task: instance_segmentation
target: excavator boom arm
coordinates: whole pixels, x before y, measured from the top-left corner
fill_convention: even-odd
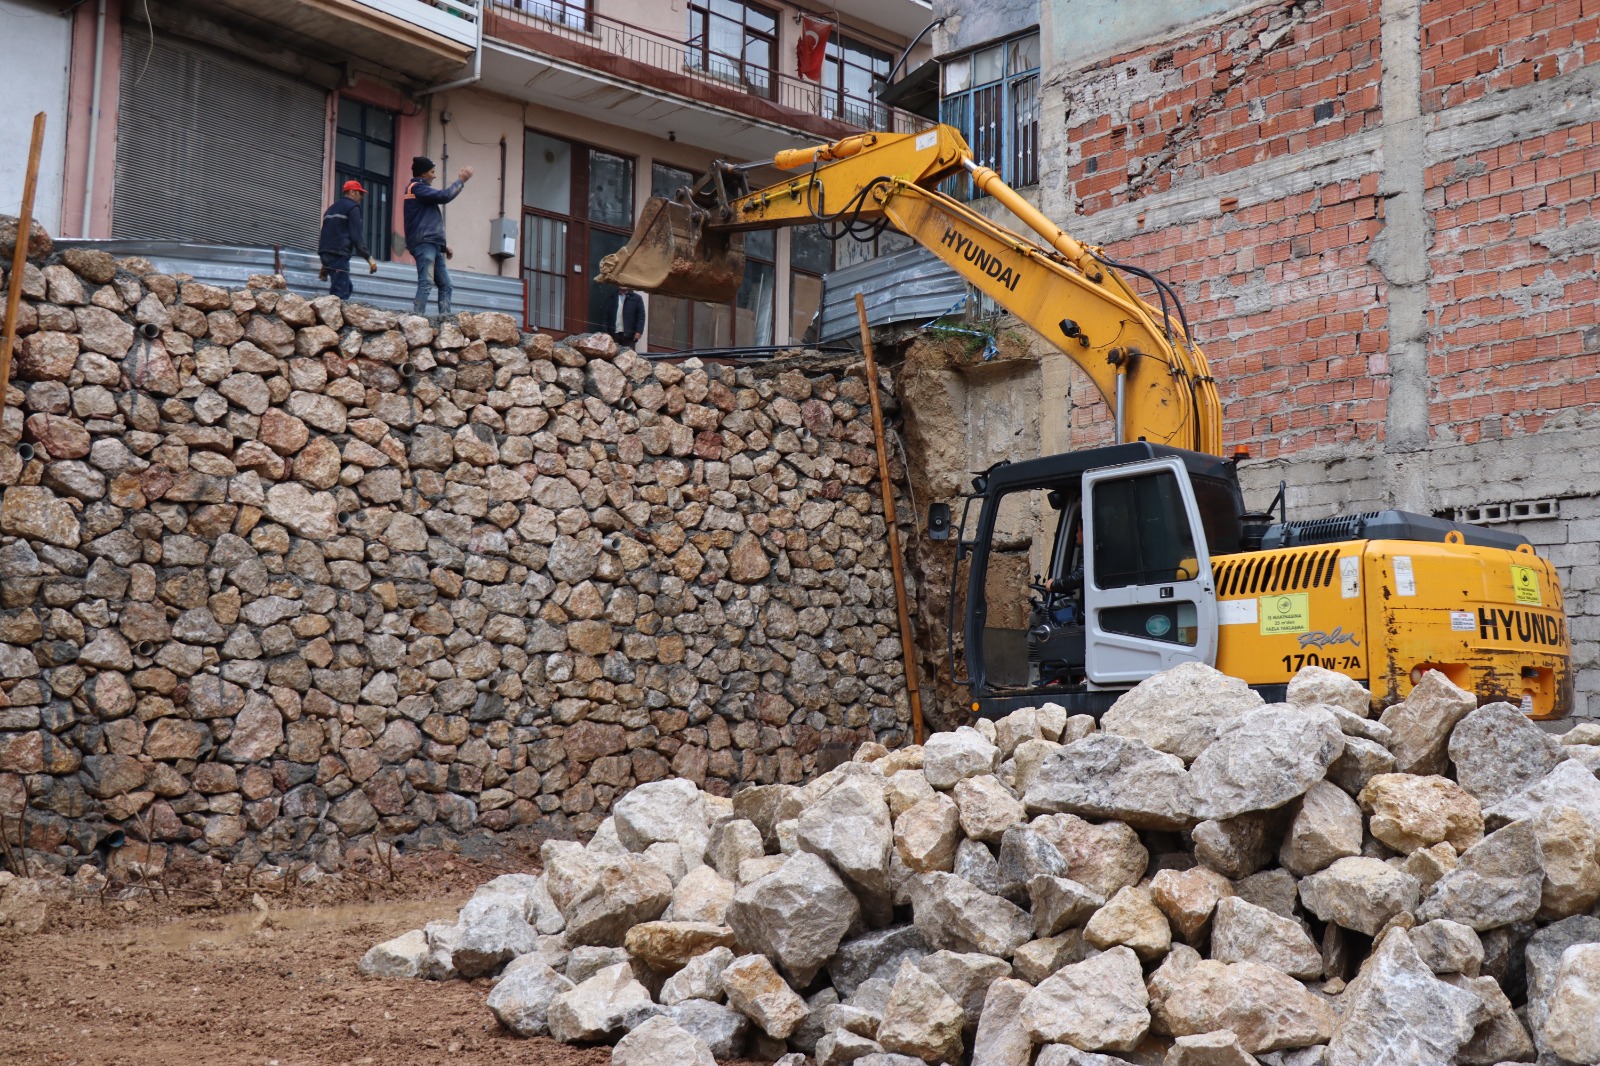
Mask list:
[[[1220,456],[1220,402],[1203,353],[1187,338],[1175,306],[1156,307],[1141,299],[1101,254],[1062,231],[987,168],[976,165],[958,131],[942,125],[917,134],[866,133],[827,145],[781,152],[769,165],[798,172],[794,177],[736,197],[727,196],[727,179],[741,168],[725,168],[676,201],[650,200],[630,244],[602,265],[600,279],[655,292],[715,301],[731,300],[742,274],[741,232],[823,222],[871,223],[883,219],[913,239],[1057,347],[1085,372],[1114,413],[1117,440],[1143,439]],[[1025,237],[936,189],[940,179],[965,170],[979,189],[1012,212],[1033,234]]]

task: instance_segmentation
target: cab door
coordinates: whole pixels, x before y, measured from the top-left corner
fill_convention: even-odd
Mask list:
[[[1122,687],[1186,661],[1216,663],[1218,614],[1212,570],[1195,493],[1186,468],[1178,458],[1163,458],[1086,472],[1085,541],[1086,673],[1091,687]]]

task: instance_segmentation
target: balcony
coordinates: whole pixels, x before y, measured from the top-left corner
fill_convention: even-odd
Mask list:
[[[477,40],[481,0],[188,0],[183,9],[215,18],[217,22],[265,42],[290,40],[298,51],[336,66],[353,56],[421,82],[435,82],[456,76],[471,59]]]
[[[484,87],[611,124],[657,134],[670,129],[681,140],[732,156],[750,158],[793,146],[796,138],[834,140],[866,129],[909,130],[924,128],[929,121],[866,98],[824,90],[819,84],[720,54],[662,33],[582,10],[582,5],[553,0],[496,0],[486,5]]]

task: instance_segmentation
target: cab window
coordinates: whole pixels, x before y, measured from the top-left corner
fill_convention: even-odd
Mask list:
[[[1196,553],[1177,478],[1171,471],[1158,471],[1096,484],[1093,496],[1093,571],[1096,588],[1109,589],[1195,579]]]

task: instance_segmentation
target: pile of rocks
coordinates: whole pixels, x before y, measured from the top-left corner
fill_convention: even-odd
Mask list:
[[[1100,1066],[1121,1061],[1188,1066],[1217,1064],[1594,1063],[1600,1055],[1600,915],[1588,913],[1600,897],[1600,727],[1580,726],[1559,743],[1506,703],[1484,706],[1436,672],[1373,721],[1368,691],[1342,675],[1307,667],[1289,686],[1289,703],[1268,705],[1243,683],[1194,663],[1152,678],[1123,696],[1099,723],[1048,704],[891,752],[875,743],[805,786],[754,786],[722,800],[679,780],[642,785],[620,800],[588,844],[547,843],[542,875],[506,875],[485,886],[452,923],[437,923],[372,948],[361,965],[371,975],[494,979],[487,1006],[508,1029],[573,1041],[617,1041],[617,1063],[709,1062],[712,1057],[810,1055],[822,1066],[973,1062],[979,1066]]]
[[[621,791],[672,774],[726,795],[739,783],[798,782],[815,773],[820,752],[904,736],[908,716],[865,378],[796,364],[738,368],[648,360],[597,334],[556,342],[496,313],[432,320],[291,293],[273,276],[232,292],[101,251],[70,249],[25,269],[16,359],[0,425],[0,819],[26,829],[34,868],[72,873],[111,828],[237,864],[311,855],[331,869],[350,840],[513,830],[572,836],[593,831]]]

